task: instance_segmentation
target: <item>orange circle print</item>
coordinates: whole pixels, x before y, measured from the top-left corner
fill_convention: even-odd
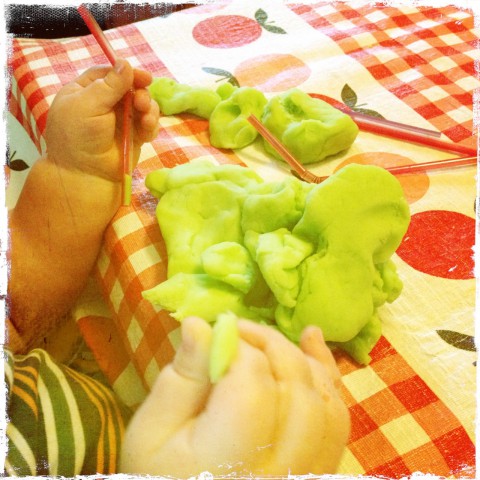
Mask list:
[[[383,152],[369,152],[355,155],[349,158],[336,167],[337,170],[350,163],[365,164],[365,165],[372,164],[387,168],[397,166],[415,164],[412,160],[401,155]],[[411,204],[423,197],[428,190],[430,183],[428,175],[423,172],[419,173],[399,175],[396,177],[399,181],[403,189],[407,201]]]
[[[269,54],[255,57],[245,60],[236,67],[234,74],[240,85],[254,87],[265,92],[277,92],[284,91],[297,86],[301,84],[310,77],[311,71],[309,67],[300,59],[290,54]]]

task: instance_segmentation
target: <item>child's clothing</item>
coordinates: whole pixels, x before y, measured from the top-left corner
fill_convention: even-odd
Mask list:
[[[14,355],[6,350],[5,372],[7,392],[6,408],[7,414],[7,446],[8,450],[5,466],[6,474],[10,476],[51,476],[58,475],[72,477],[76,475],[109,474],[118,471],[119,455],[123,434],[131,413],[118,399],[112,391],[100,382],[68,367],[56,364],[48,353],[41,349],[36,349],[25,355]]]

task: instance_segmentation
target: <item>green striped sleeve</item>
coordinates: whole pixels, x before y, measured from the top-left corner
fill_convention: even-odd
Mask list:
[[[88,475],[97,473],[108,474],[116,472],[121,443],[126,422],[130,415],[129,410],[121,404],[110,389],[93,379],[63,366],[57,365],[45,351],[37,349],[24,356],[7,356],[5,372],[8,388],[7,413],[9,417],[7,427],[8,450],[6,468],[9,475],[24,476],[29,475],[62,476]]]

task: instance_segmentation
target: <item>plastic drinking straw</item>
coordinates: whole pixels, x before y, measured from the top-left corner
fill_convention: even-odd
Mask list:
[[[361,130],[380,135],[400,140],[404,140],[410,142],[446,151],[468,156],[473,156],[477,153],[474,149],[432,137],[439,137],[441,134],[437,132],[378,118],[372,116],[359,113],[349,109],[347,106],[339,105],[322,97],[322,99],[336,108],[351,116]]]
[[[372,125],[383,125],[387,127],[414,132],[423,135],[435,137],[439,138],[441,136],[441,132],[410,125],[382,118],[375,117],[350,110],[347,108],[343,108],[337,107],[341,110],[352,117],[352,118],[357,124],[361,130],[367,130]]]
[[[123,122],[122,126],[123,134],[123,170],[122,193],[122,204],[127,207],[131,201],[131,191],[133,164],[133,136],[132,131],[133,109],[133,90],[129,90],[125,95],[123,99]],[[100,27],[91,13],[84,4],[80,4],[77,9],[83,20],[101,48],[111,64],[114,66],[118,58]]]
[[[374,117],[374,116],[356,111],[347,106],[336,101],[332,97],[318,96],[314,94],[309,94],[314,98],[319,98],[334,107],[350,116],[356,122],[360,129],[364,126],[364,122],[368,122],[369,125],[374,124],[384,125],[392,127],[396,129],[400,129],[415,132],[421,135],[433,136],[438,138],[441,137],[441,132],[434,130],[424,128],[406,124],[386,119],[382,117]]]
[[[279,140],[261,123],[255,115],[251,114],[247,119],[255,128],[275,149],[281,156],[294,170],[300,178],[310,182],[314,182],[315,175],[304,168],[302,164],[300,164]]]
[[[394,175],[414,174],[424,172],[431,170],[435,170],[447,168],[470,166],[477,164],[478,158],[475,156],[471,157],[458,157],[447,159],[428,162],[397,166],[393,167],[381,167]],[[320,183],[327,179],[330,176],[315,176],[314,180],[310,180],[310,183]],[[308,181],[304,178],[299,177],[302,179]]]
[[[329,177],[327,176],[318,176],[307,170],[297,161],[283,145],[254,115],[250,115],[247,119],[257,130],[272,146],[293,169],[293,173],[301,179],[311,183],[320,183]],[[384,169],[395,175],[423,172],[430,170],[475,165],[478,159],[476,153],[472,148],[467,150],[472,151],[476,154],[466,157],[458,157],[449,159],[391,167]]]
[[[470,156],[475,156],[477,152],[475,149],[436,138],[433,138],[420,133],[416,131],[411,131],[403,130],[387,124],[381,124],[364,117],[359,122],[357,119],[357,124],[362,130],[396,139],[402,140],[445,151]]]
[[[409,174],[438,169],[459,167],[476,165],[478,160],[477,156],[471,156],[469,157],[462,157],[446,159],[428,162],[397,166],[387,168],[385,169],[395,175],[404,174]]]

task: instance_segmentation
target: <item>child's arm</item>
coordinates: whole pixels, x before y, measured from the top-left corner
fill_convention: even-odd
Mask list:
[[[121,114],[123,96],[131,86],[136,89],[134,100],[134,158],[137,162],[142,143],[153,139],[158,130],[158,105],[151,101],[147,89],[152,77],[148,72],[135,70],[125,61],[119,61],[115,69],[106,67],[92,68],[61,89],[49,110],[46,133],[47,155],[34,164],[15,208],[11,213],[9,223],[11,237],[9,291],[10,344],[18,352],[22,340],[24,349],[30,348],[35,338],[42,338],[58,319],[67,313],[84,286],[98,254],[104,230],[120,205],[122,152]]]
[[[300,349],[272,328],[243,320],[239,322],[240,342],[238,355],[225,376],[214,386],[210,383],[208,372],[212,328],[200,319],[192,317],[182,321],[182,344],[173,362],[162,371],[149,396],[136,413],[127,430],[123,446],[120,472],[125,473],[161,475],[185,478],[207,471],[215,475],[251,476],[288,475],[335,473],[347,440],[349,429],[348,411],[339,394],[340,378],[335,363],[319,329],[315,327],[307,328],[302,337]]]

